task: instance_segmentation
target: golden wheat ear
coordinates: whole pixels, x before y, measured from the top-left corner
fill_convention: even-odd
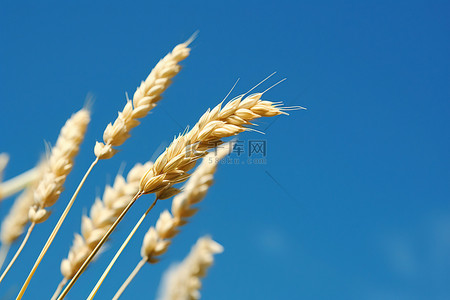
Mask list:
[[[180,72],[181,68],[180,62],[187,58],[190,53],[189,45],[195,37],[195,33],[189,40],[184,43],[178,45],[168,54],[158,62],[145,81],[143,81],[134,94],[132,101],[128,100],[122,112],[119,112],[117,119],[113,123],[109,123],[103,134],[103,143],[97,141],[94,151],[96,156],[100,159],[109,159],[117,153],[117,149],[113,148],[122,145],[130,136],[131,129],[139,125],[138,119],[145,117],[152,109],[156,107],[158,102],[162,99],[162,94],[170,85],[174,76]]]
[[[163,93],[171,83],[171,79],[181,70],[180,62],[189,56],[190,50],[188,47],[192,40],[191,39],[186,42],[178,45],[157,64],[146,79],[136,91],[133,98],[133,103],[128,100],[122,112],[119,112],[117,118],[113,124],[110,123],[105,130],[103,136],[104,143],[97,142],[94,148],[94,153],[96,157],[86,172],[59,219],[48,239],[20,291],[17,300],[22,298],[36,270],[54,239],[71,208],[87,178],[98,161],[102,159],[108,159],[114,156],[117,151],[113,146],[121,146],[130,136],[130,130],[139,124],[138,119],[145,117],[151,109],[153,109],[161,99]]]
[[[202,285],[201,281],[207,274],[208,269],[211,267],[214,261],[214,254],[223,253],[223,247],[208,236],[204,237],[200,238],[192,248],[189,254],[180,264],[170,267],[164,274],[162,283],[160,287],[160,295],[159,300],[171,300],[186,299],[193,300],[200,299],[200,290]]]

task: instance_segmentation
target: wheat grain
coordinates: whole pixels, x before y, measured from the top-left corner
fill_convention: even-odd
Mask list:
[[[207,271],[214,261],[213,255],[219,253],[223,252],[223,247],[209,237],[201,237],[192,248],[189,254],[180,264],[169,269],[164,276],[163,284],[160,288],[160,295],[159,300],[195,300],[200,299],[201,279],[206,276]]]
[[[129,172],[126,179],[122,175],[117,175],[112,186],[106,186],[102,200],[97,198],[90,210],[90,217],[86,216],[82,217],[81,235],[76,233],[73,244],[70,250],[67,258],[62,261],[61,266],[61,272],[65,279],[71,279],[81,265],[109,228],[114,222],[129,202],[134,194],[138,191],[140,178],[151,165],[151,161],[144,165],[140,164],[136,164]]]
[[[194,35],[186,42],[178,45],[162,59],[158,63],[151,72],[145,81],[143,81],[134,94],[132,101],[128,100],[122,112],[119,112],[118,116],[113,124],[109,123],[103,134],[103,143],[97,142],[94,149],[95,155],[100,159],[107,159],[112,157],[118,151],[112,147],[121,146],[130,136],[130,131],[140,123],[137,119],[145,117],[149,111],[153,109],[162,98],[162,94],[168,87],[171,83],[171,79],[178,74],[181,69],[180,62],[189,56],[190,50],[188,47],[194,38]]]

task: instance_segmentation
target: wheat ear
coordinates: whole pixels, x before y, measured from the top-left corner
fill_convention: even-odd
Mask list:
[[[75,156],[78,154],[80,144],[83,140],[86,129],[90,119],[90,113],[88,109],[83,108],[72,116],[65,124],[62,128],[56,143],[52,150],[49,158],[45,165],[42,176],[37,184],[34,194],[34,204],[29,208],[28,215],[31,224],[23,241],[10,263],[3,273],[0,282],[1,282],[15,261],[25,245],[30,235],[36,224],[43,222],[49,217],[50,213],[47,208],[55,204],[63,190],[63,185],[73,166]]]
[[[156,229],[153,227],[146,233],[141,250],[142,259],[130,275],[117,292],[113,299],[118,299],[127,286],[138,272],[142,266],[142,262],[156,263],[159,260],[154,257],[160,255],[166,252],[170,244],[170,240],[179,232],[177,228],[187,222],[181,218],[174,220],[168,211],[164,211],[160,216],[156,223]],[[231,152],[234,143],[228,143],[214,153],[209,154],[203,158],[202,162],[196,169],[184,187],[182,192],[175,197],[174,201],[178,202],[186,202],[187,206],[200,202],[206,195],[209,188],[213,183],[213,177],[216,170],[218,162]],[[190,216],[197,210],[190,209]],[[185,212],[189,210],[184,204]],[[141,224],[139,222],[135,228]]]
[[[90,216],[82,216],[81,234],[75,234],[74,241],[67,257],[61,263],[61,272],[63,276],[63,281],[66,282],[71,279],[93,249],[98,243],[109,228],[127,205],[131,198],[139,189],[139,185],[140,179],[147,169],[151,166],[151,161],[144,165],[140,164],[136,164],[129,172],[126,178],[119,174],[116,177],[112,186],[106,186],[102,199],[97,198],[90,210]],[[52,299],[56,299],[59,293],[55,293]]]
[[[121,113],[120,111],[114,124],[109,124],[105,130],[103,136],[105,144],[98,141],[94,148],[96,158],[86,172],[57,223],[46,244],[42,250],[20,292],[17,299],[21,299],[35,271],[50,245],[54,239],[72,206],[81,188],[92,170],[100,159],[109,159],[118,151],[112,146],[118,146],[124,143],[130,136],[130,130],[140,124],[137,119],[145,117],[150,110],[154,108],[159,100],[161,100],[161,95],[170,84],[173,77],[179,72],[181,68],[178,63],[186,58],[189,54],[190,50],[188,46],[196,36],[193,36],[186,42],[176,46],[171,53],[167,54],[155,67],[147,78],[136,91],[133,98],[133,104],[129,100]]]
[[[195,34],[187,42],[178,45],[168,54],[158,62],[145,81],[143,81],[134,94],[132,101],[128,100],[122,112],[119,112],[118,116],[113,124],[109,123],[103,134],[103,143],[97,141],[94,151],[96,156],[100,159],[108,159],[115,155],[118,151],[112,147],[121,146],[130,136],[130,131],[139,124],[138,119],[145,117],[157,104],[162,98],[162,94],[169,86],[173,77],[178,74],[181,69],[180,62],[188,57],[190,52],[189,44],[194,40]]]
[[[172,267],[165,273],[163,283],[160,289],[160,295],[159,300],[195,300],[200,299],[201,279],[205,277],[209,268],[214,263],[214,254],[223,252],[223,247],[209,237],[207,236],[199,239],[192,248],[189,254],[179,265]]]
[[[56,143],[52,150],[42,178],[37,185],[34,195],[34,204],[29,211],[29,218],[32,223],[39,223],[43,222],[49,217],[50,213],[47,208],[55,204],[63,190],[63,185],[66,179],[73,167],[75,156],[78,154],[80,145],[84,138],[87,127],[90,121],[90,112],[87,108],[83,108],[72,116],[63,127]]]

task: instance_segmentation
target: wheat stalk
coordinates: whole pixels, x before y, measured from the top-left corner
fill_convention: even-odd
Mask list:
[[[141,269],[146,263],[147,262],[143,259],[141,259],[133,270],[121,286],[112,299],[112,300],[116,300],[119,299],[119,298],[128,286],[138,273]]]
[[[9,161],[9,155],[6,153],[0,153],[0,183],[3,179],[3,173]]]
[[[215,148],[222,143],[221,138],[233,136],[248,129],[244,125],[252,125],[251,121],[257,118],[275,116],[284,113],[277,103],[261,100],[262,93],[255,93],[244,98],[244,95],[238,96],[226,104],[222,109],[222,102],[213,109],[206,112],[189,132],[179,135],[156,161],[143,177],[140,184],[140,190],[133,198],[129,205],[108,232],[101,240],[106,240],[129,209],[141,195],[149,193],[156,193],[156,198],[152,205],[144,214],[120,249],[91,292],[89,299],[92,299],[115,261],[119,253],[142,221],[159,198],[174,184],[185,181],[190,175],[188,171],[194,167],[198,159],[206,155],[208,150]],[[91,254],[58,299],[63,299],[79,276],[101,246],[101,241]]]
[[[33,197],[34,203],[29,209],[28,216],[31,224],[23,241],[10,263],[1,276],[0,283],[8,272],[21,252],[36,224],[43,222],[49,217],[50,213],[47,208],[55,204],[63,190],[63,185],[73,166],[74,159],[78,152],[90,119],[90,110],[83,108],[68,119],[62,128],[59,135],[55,146],[51,149],[51,153],[46,163],[45,163],[43,172],[35,188]]]
[[[2,182],[3,180],[3,174],[6,167],[9,161],[9,155],[6,153],[0,153],[0,201],[4,199],[6,196],[4,190],[4,186]]]
[[[213,255],[219,253],[223,252],[223,247],[209,237],[207,236],[199,239],[192,248],[188,256],[178,265],[169,269],[165,274],[162,286],[160,287],[161,295],[158,299],[161,300],[195,300],[200,299],[201,296],[199,291],[201,287],[201,279],[206,276],[207,271],[214,261]]]
[[[38,177],[38,171],[35,167],[22,173],[0,184],[0,202],[6,198],[24,189]]]
[[[146,233],[141,250],[142,259],[130,275],[117,292],[113,299],[118,299],[135,276],[146,262],[155,263],[159,260],[154,257],[160,255],[166,252],[170,244],[170,240],[180,231],[176,228],[187,222],[183,219],[174,220],[170,214],[166,209],[160,216],[156,223],[156,229],[153,227]],[[180,200],[189,204],[187,205],[192,205],[201,201],[206,195],[209,188],[213,183],[213,177],[216,170],[218,162],[231,152],[234,143],[228,143],[227,146],[219,149],[215,153],[211,153],[204,157],[201,164],[197,167],[190,178],[185,185],[182,192],[174,198],[174,202],[180,203]],[[139,222],[135,228],[141,224]]]
[[[33,205],[34,201],[34,193],[33,188],[27,188],[18,196],[8,214],[2,222],[0,234],[0,238],[2,245],[10,245],[18,239],[23,232],[25,225],[29,222],[28,214],[29,208]]]
[[[0,251],[0,270],[8,253],[10,248],[11,244],[16,241],[23,232],[25,226],[28,222],[28,211],[31,206],[34,202],[33,196],[34,192],[32,188],[29,187],[18,196],[8,214],[1,224],[0,239],[2,244]]]
[[[90,216],[82,216],[81,234],[75,234],[73,244],[66,259],[62,260],[60,269],[63,276],[62,282],[66,282],[71,279],[93,249],[98,243],[109,228],[127,205],[134,194],[138,191],[140,179],[147,169],[151,166],[151,162],[147,162],[145,165],[137,164],[130,170],[126,178],[119,174],[116,177],[112,186],[106,186],[102,200],[97,198],[90,210]],[[52,299],[56,299],[64,284],[60,284]]]
[[[38,177],[39,173],[37,168],[33,168],[18,175],[2,183],[4,169],[5,169],[9,160],[9,156],[5,153],[1,153],[0,156],[0,201],[1,201],[10,196],[20,191],[25,188],[31,183]]]
[[[117,150],[111,147],[122,145],[130,136],[130,131],[140,123],[137,119],[145,117],[151,109],[153,109],[161,98],[161,94],[165,91],[170,84],[172,79],[180,70],[179,62],[185,59],[189,54],[190,50],[188,47],[195,37],[195,34],[187,42],[178,45],[158,63],[147,78],[136,91],[133,98],[133,103],[128,100],[122,112],[119,112],[118,116],[114,124],[109,123],[103,134],[104,143],[97,142],[94,148],[96,158],[89,167],[67,205],[42,250],[19,293],[18,299],[21,299],[26,290],[29,283],[41,261],[54,239],[71,208],[78,194],[87,178],[94,167],[100,159],[108,159],[114,156]]]

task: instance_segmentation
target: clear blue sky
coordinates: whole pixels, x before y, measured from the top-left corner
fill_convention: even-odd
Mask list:
[[[161,274],[172,262],[183,258],[200,235],[209,234],[225,247],[205,280],[202,294],[208,299],[450,299],[450,120],[450,4],[446,1],[149,1],[129,3],[111,1],[94,4],[90,1],[38,3],[2,1],[0,5],[0,129],[0,151],[12,155],[5,177],[11,177],[33,166],[45,149],[44,141],[55,142],[59,129],[73,112],[81,108],[88,91],[94,94],[93,120],[63,195],[48,222],[38,227],[16,265],[0,288],[0,299],[12,299],[17,293],[57,218],[93,158],[93,145],[125,103],[125,92],[132,94],[154,65],[176,44],[184,41],[196,30],[200,31],[182,71],[166,93],[162,102],[139,126],[114,159],[102,162],[93,173],[32,282],[24,299],[47,299],[60,281],[59,265],[80,226],[80,216],[115,175],[124,161],[128,170],[134,163],[148,160],[187,125],[192,125],[205,110],[219,102],[239,77],[239,83],[233,95],[245,92],[272,72],[278,72],[261,90],[283,78],[289,79],[266,94],[268,99],[309,108],[285,116],[257,121],[265,136],[251,131],[240,136],[242,141],[264,139],[267,146],[266,163],[257,165],[239,164],[220,166],[214,186],[200,207],[200,211],[183,230],[159,264],[145,267],[124,295],[124,299],[154,298]],[[70,293],[68,299],[82,299],[86,297],[129,229],[153,198],[147,195],[132,211],[113,236],[108,250],[88,270]],[[143,234],[162,210],[170,205],[168,201],[160,203],[124,253],[98,294],[98,299],[109,299],[137,262]],[[7,200],[0,206],[0,217],[4,216],[13,200]]]

